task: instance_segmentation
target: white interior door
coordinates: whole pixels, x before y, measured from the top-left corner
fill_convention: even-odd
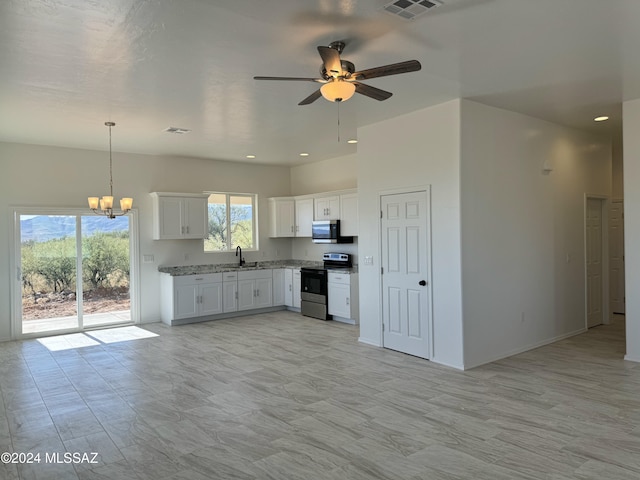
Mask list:
[[[428,197],[426,191],[381,196],[382,221],[381,223],[382,249],[383,325],[383,341],[384,347],[424,358],[430,358],[429,323],[430,319],[429,296],[430,281],[429,266]]]
[[[586,209],[586,263],[587,285],[587,327],[590,328],[599,325],[603,323],[603,200],[595,198],[588,198]]]
[[[612,313],[625,314],[625,274],[624,251],[624,209],[623,200],[612,202],[610,212],[610,231],[609,235],[610,249],[610,283],[611,309]]]

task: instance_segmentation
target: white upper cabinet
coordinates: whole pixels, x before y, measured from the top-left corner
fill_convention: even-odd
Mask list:
[[[341,220],[341,235],[346,236],[358,236],[358,199],[356,190],[343,190],[333,192],[293,197],[279,197],[269,198],[269,236],[273,238],[282,237],[312,237],[312,224],[314,220]]]
[[[312,224],[314,217],[314,202],[313,198],[295,198],[295,237],[312,237]]]
[[[358,193],[351,193],[349,194],[344,194],[340,196],[340,231],[342,236],[358,236]]]
[[[336,195],[337,196],[316,197],[314,200],[314,220],[332,220],[339,219],[340,211],[340,197]]]
[[[203,239],[207,233],[207,194],[191,194],[151,192],[153,203],[153,240],[172,239]]]
[[[295,236],[295,202],[293,198],[269,198],[269,236],[273,238],[278,237],[291,237]]]

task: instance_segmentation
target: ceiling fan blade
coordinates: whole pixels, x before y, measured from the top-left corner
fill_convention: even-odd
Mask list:
[[[309,81],[313,82],[326,83],[324,79],[317,78],[295,77],[280,77],[260,76],[254,76],[253,78],[256,80],[270,80],[293,81]]]
[[[393,94],[390,92],[374,87],[358,82],[352,82],[356,88],[356,93],[358,93],[380,101],[390,98]]]
[[[298,103],[298,105],[307,105],[313,103],[315,100],[319,99],[322,95],[320,89],[319,89]]]
[[[362,80],[386,76],[418,71],[421,69],[421,64],[416,60],[407,61],[373,68],[353,73],[350,77],[358,80]]]
[[[322,46],[318,46],[318,51],[323,61],[325,69],[328,74],[332,76],[338,76],[342,75],[342,69],[340,57],[338,50],[328,47]]]

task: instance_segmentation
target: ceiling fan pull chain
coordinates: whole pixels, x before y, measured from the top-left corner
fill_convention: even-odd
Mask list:
[[[337,106],[338,110],[337,127],[337,138],[339,144],[340,142],[340,103],[342,102],[336,102],[338,107]]]

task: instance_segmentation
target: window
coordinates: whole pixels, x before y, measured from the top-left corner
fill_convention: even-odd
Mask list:
[[[258,246],[255,234],[257,230],[256,207],[256,195],[250,194],[220,193],[211,193],[208,199],[208,236],[204,242],[204,252],[232,251],[239,245],[242,249],[257,250]]]

